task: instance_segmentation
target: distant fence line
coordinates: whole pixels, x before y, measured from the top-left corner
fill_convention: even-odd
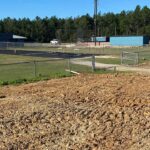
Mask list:
[[[20,48],[20,47],[24,47],[24,42],[0,42],[0,48],[7,48],[12,47],[13,48],[17,47]]]
[[[65,48],[76,47],[81,47],[79,48],[86,47],[95,47],[95,46],[94,42],[85,42],[69,43],[63,43],[54,45],[49,43],[28,43],[24,42],[26,43],[20,42],[0,42],[0,48],[6,48],[17,47],[15,48],[20,47],[55,47],[53,48],[57,47],[61,47],[63,48],[67,47]],[[105,47],[109,47],[111,45],[108,43],[104,43],[106,42],[102,43],[98,42],[97,43],[96,47],[99,48]]]
[[[90,48],[88,47],[95,48],[117,48],[115,49],[120,48],[142,48],[141,46],[139,47],[134,46],[136,47],[126,46],[111,46],[109,42],[97,42],[96,47],[94,42],[85,42],[69,43],[63,43],[54,45],[50,43],[37,43],[21,42],[0,42],[0,48],[14,48],[29,47],[38,48],[36,47],[43,48],[41,47],[46,48]],[[143,47],[149,47],[150,45],[143,45]]]
[[[63,43],[60,45],[52,45],[49,43],[32,43],[14,42],[0,42],[0,50],[4,50],[8,49],[9,50],[14,50],[14,53],[21,50],[21,48],[25,50],[32,51],[47,51],[47,53],[68,53],[81,54],[85,54],[104,55],[121,55],[122,64],[123,64],[130,61],[132,65],[133,64],[137,64],[140,63],[144,60],[150,60],[150,49],[149,45],[145,45],[144,47],[118,47],[120,46],[114,47],[104,47],[107,45],[100,47],[92,47],[88,45],[88,42],[83,42],[85,43],[80,42],[76,43]],[[122,56],[122,51],[125,51],[132,54],[133,56],[133,53],[139,54],[138,59],[136,56],[136,60],[134,60],[130,58],[128,58],[128,61],[126,61]],[[127,57],[127,55],[123,55],[125,56],[126,59]],[[129,57],[132,56],[128,54]]]

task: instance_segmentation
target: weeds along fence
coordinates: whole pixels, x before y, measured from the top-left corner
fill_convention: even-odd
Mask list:
[[[89,57],[86,61],[86,58],[76,58],[58,59],[42,60],[38,61],[22,62],[7,64],[0,64],[0,82],[3,82],[0,84],[7,82],[11,82],[15,81],[19,82],[20,81],[25,80],[25,81],[37,78],[47,78],[45,77],[51,78],[55,78],[64,77],[72,75],[72,73],[78,74],[79,73],[91,73],[95,71],[99,72],[114,71],[115,71],[115,67],[101,68],[100,67],[95,65],[95,57],[93,56],[91,57]]]

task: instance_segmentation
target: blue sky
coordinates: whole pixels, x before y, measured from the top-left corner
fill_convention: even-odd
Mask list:
[[[43,17],[48,16],[48,17],[55,16],[62,18],[80,16],[85,14],[88,13],[92,15],[93,13],[93,1],[95,0],[1,0],[0,7],[0,19],[6,18],[7,17],[16,18],[20,18],[27,17],[31,19],[35,18],[37,16]],[[132,10],[137,6],[135,5],[139,5],[142,7],[146,5],[150,8],[150,0],[99,0],[99,9],[102,13],[109,12],[113,12],[117,13],[123,10]]]

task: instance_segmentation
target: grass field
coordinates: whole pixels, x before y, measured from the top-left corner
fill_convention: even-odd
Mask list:
[[[8,64],[13,63],[24,62],[33,61],[46,60],[47,58],[38,57],[26,56],[22,56],[12,55],[0,54],[0,64]]]
[[[109,64],[121,64],[121,62],[120,58],[96,58],[96,62],[100,63]]]

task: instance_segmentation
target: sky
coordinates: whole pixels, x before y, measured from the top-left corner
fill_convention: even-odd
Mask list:
[[[33,19],[37,16],[38,16],[42,18],[46,17],[56,16],[60,18],[76,17],[79,16],[89,13],[91,15],[93,15],[93,11],[94,3],[93,5],[94,0],[1,0],[0,7],[0,19],[7,18],[5,17],[16,18],[24,18],[24,17],[28,18]],[[146,5],[146,6],[150,7],[150,0],[99,0],[98,9],[98,11],[102,13],[112,12],[117,13],[121,12],[123,10],[134,10],[136,6],[136,5],[140,5],[142,7]]]

